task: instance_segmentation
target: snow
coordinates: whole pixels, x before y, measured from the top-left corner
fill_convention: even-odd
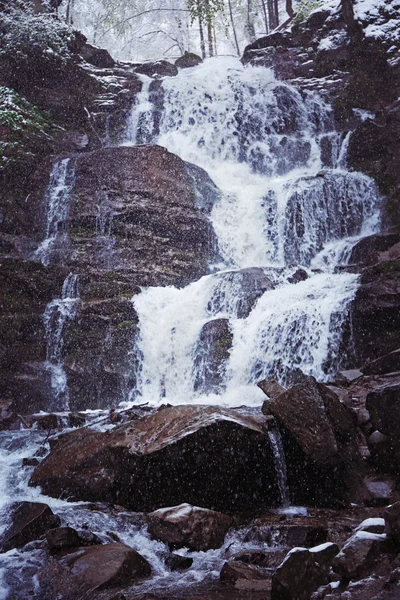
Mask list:
[[[361,531],[367,528],[368,527],[378,527],[385,526],[385,520],[382,518],[366,518],[356,529],[356,531]]]
[[[318,553],[323,551],[335,545],[331,542],[327,542],[325,543],[324,543],[309,549],[310,552],[313,553]]]
[[[366,37],[379,39],[386,41],[400,42],[400,0],[358,0],[355,4],[354,9],[356,19],[362,23]]]
[[[380,534],[372,533],[365,531],[358,531],[355,535],[350,538],[346,544],[346,545],[351,543],[357,540],[369,540],[382,541],[386,539],[386,534]]]

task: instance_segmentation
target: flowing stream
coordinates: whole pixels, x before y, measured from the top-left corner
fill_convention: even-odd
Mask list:
[[[379,223],[379,196],[374,181],[364,175],[346,169],[346,155],[349,136],[336,131],[330,104],[318,93],[300,90],[275,79],[271,70],[259,67],[243,67],[236,59],[212,59],[193,69],[182,70],[177,77],[165,78],[162,82],[163,109],[152,104],[151,88],[147,77],[127,124],[125,144],[157,143],[207,171],[221,192],[220,198],[213,206],[210,218],[218,239],[219,257],[210,274],[184,288],[147,288],[133,300],[140,322],[140,349],[143,356],[139,389],[132,390],[130,400],[137,398],[151,404],[200,402],[234,406],[239,404],[258,405],[264,397],[254,384],[265,377],[272,377],[289,386],[299,371],[325,381],[335,374],[343,360],[340,345],[349,307],[358,286],[358,275],[336,272],[337,265],[346,263],[353,245],[362,237],[375,231]],[[214,358],[218,344],[228,345],[224,364],[211,366],[208,371],[219,370],[219,384],[199,385],[199,364]],[[209,336],[214,347],[205,352],[201,340],[206,323],[222,319],[228,322],[232,340]],[[255,284],[251,277],[254,267],[268,289],[251,303]],[[248,312],[237,308],[247,300]],[[301,281],[294,275],[300,267]]]

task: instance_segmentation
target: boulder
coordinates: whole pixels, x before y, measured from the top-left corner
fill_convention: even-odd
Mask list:
[[[308,275],[306,271],[303,269],[297,269],[292,276],[288,278],[288,282],[294,284],[298,283],[307,279],[308,279]]]
[[[88,62],[97,67],[104,68],[112,68],[115,66],[115,62],[107,50],[96,47],[88,43],[86,43],[80,50],[80,55]]]
[[[178,70],[177,66],[165,60],[158,60],[160,61],[149,62],[141,64],[140,66],[136,68],[136,73],[142,74],[146,75],[150,77],[157,78],[168,76],[174,76],[178,74]]]
[[[333,559],[333,570],[340,575],[341,579],[348,580],[358,578],[367,573],[373,564],[376,558],[379,554],[382,543],[386,538],[386,534],[377,534],[364,531],[359,531],[349,539],[345,544],[338,555]]]
[[[97,545],[101,544],[100,538],[94,534],[85,530],[79,531],[67,526],[50,529],[46,532],[46,539],[51,553],[56,553],[68,548],[73,548],[82,546]]]
[[[266,575],[256,566],[250,564],[246,564],[238,561],[229,561],[225,562],[220,573],[220,580],[226,582],[233,583],[239,580],[260,580],[267,579]]]
[[[34,471],[30,481],[30,485],[40,485],[44,493],[57,496],[65,495],[78,500],[107,501],[125,506],[133,510],[149,512],[163,505],[175,506],[183,502],[228,513],[276,504],[279,500],[273,457],[268,437],[257,419],[241,415],[231,410],[204,406],[186,405],[166,408],[136,421],[127,423],[107,432],[98,432],[82,429],[61,436],[48,455]]]
[[[383,434],[389,436],[398,446],[400,438],[400,416],[399,412],[400,402],[400,385],[397,383],[389,383],[388,385],[384,385],[376,388],[367,395],[366,402],[366,408],[369,412],[371,421],[375,429],[379,430]]]
[[[328,582],[328,578],[326,572],[318,563],[311,552],[304,548],[294,548],[289,553],[276,571],[272,578],[272,585],[271,600],[309,600],[312,593],[320,587]]]
[[[116,543],[79,548],[71,555],[66,555],[64,561],[70,569],[71,575],[83,580],[86,588],[93,590],[99,590],[109,588],[119,584],[129,585],[140,578],[149,576],[151,573],[151,568],[148,562],[137,552],[131,548],[122,544]]]
[[[272,414],[296,439],[306,455],[319,464],[331,461],[338,453],[338,444],[342,437],[351,437],[354,433],[354,418],[351,412],[342,404],[334,393],[325,386],[319,383],[312,377],[307,377],[303,382],[296,385],[279,395],[271,398],[264,403],[263,408],[264,415]]]
[[[338,399],[336,394],[325,385],[317,383],[313,377],[303,377],[301,382],[278,395],[274,395],[265,402],[262,409],[265,415],[272,415],[275,419],[281,434],[283,448],[285,456],[287,480],[292,502],[300,504],[311,504],[319,506],[331,506],[363,501],[365,494],[365,488],[359,473],[361,459],[356,437],[356,414]]]
[[[385,526],[385,530],[389,538],[393,540],[397,545],[400,545],[400,502],[396,502],[396,503],[392,505],[387,507],[384,514]]]
[[[187,68],[194,67],[202,63],[203,61],[201,57],[193,53],[185,51],[185,53],[174,62],[175,66],[181,69],[183,68]]]
[[[236,317],[242,319],[248,316],[259,298],[267,291],[275,289],[275,285],[265,273],[263,269],[258,267],[253,267],[238,270],[218,273],[214,276],[220,283],[215,287],[207,308],[213,314],[217,314],[221,311],[233,311]],[[232,294],[235,299],[235,303],[232,307]]]
[[[165,563],[168,568],[172,571],[181,571],[189,569],[193,563],[193,558],[185,556],[180,555],[175,553],[170,553],[165,559]]]
[[[159,509],[147,515],[148,521],[148,528],[150,533],[153,538],[166,542],[174,547],[186,547],[192,550],[199,551],[205,551],[221,547],[223,544],[225,536],[232,522],[232,518],[224,514],[214,511],[186,504],[182,504],[178,506]]]
[[[336,543],[328,542],[309,549],[309,551],[313,556],[316,561],[323,570],[328,573],[331,567],[334,558],[339,552],[339,547]]]
[[[27,543],[42,537],[48,529],[56,527],[60,524],[60,520],[58,516],[54,515],[48,504],[28,502],[18,502],[10,507],[12,523],[6,530],[2,537],[0,544],[0,548],[1,552],[6,552],[13,548],[21,548]]]
[[[287,390],[276,381],[272,379],[268,380],[264,380],[257,383],[257,386],[271,399],[276,398]]]
[[[226,365],[229,358],[232,345],[233,337],[229,320],[230,319],[220,318],[208,322],[202,327],[195,351],[195,368],[196,372],[195,385],[195,390],[205,393],[216,392],[222,386],[224,379]]]

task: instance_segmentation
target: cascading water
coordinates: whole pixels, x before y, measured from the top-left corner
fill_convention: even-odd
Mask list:
[[[52,405],[50,408],[57,411],[64,411],[69,410],[69,398],[67,378],[63,365],[62,356],[62,351],[64,340],[63,336],[66,326],[75,316],[77,304],[79,300],[79,282],[78,275],[70,273],[65,280],[63,284],[61,298],[53,299],[46,307],[43,317],[44,322],[47,346],[46,357],[46,367],[51,376]]]
[[[142,360],[140,386],[141,401],[157,404],[161,399],[174,404],[192,402],[218,403],[233,406],[237,404],[258,404],[262,397],[253,384],[264,377],[273,377],[288,385],[297,369],[323,380],[335,374],[342,360],[338,351],[349,305],[357,290],[357,275],[335,273],[336,264],[346,263],[354,242],[377,229],[379,197],[374,181],[364,175],[345,170],[348,136],[335,131],[331,107],[318,93],[299,90],[275,79],[271,71],[260,67],[244,67],[235,59],[213,59],[194,69],[182,70],[177,77],[164,79],[162,83],[164,107],[158,135],[153,141],[206,170],[221,191],[221,197],[212,208],[211,219],[217,238],[222,263],[216,266],[221,272],[207,276],[183,289],[167,288],[148,288],[133,300],[139,316]],[[212,319],[228,319],[233,338],[228,361],[223,368],[221,389],[206,393],[198,387],[199,339],[203,326]],[[251,291],[239,281],[243,270],[258,266],[272,283],[246,314],[239,314],[237,307]],[[127,145],[143,139],[131,128],[145,123],[148,136],[155,107],[150,104],[149,86],[145,85],[133,112],[127,130]],[[295,265],[302,267],[306,280],[294,284]]]
[[[59,247],[61,253],[67,244],[67,238],[68,232],[67,225],[69,213],[69,203],[75,180],[75,171],[73,163],[70,158],[65,158],[56,161],[53,165],[50,177],[50,181],[45,194],[46,210],[46,228],[45,237],[35,253],[46,267],[50,262]]]

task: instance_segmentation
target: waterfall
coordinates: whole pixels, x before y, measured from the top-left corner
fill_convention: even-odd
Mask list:
[[[51,380],[52,400],[52,410],[64,411],[69,409],[69,396],[67,380],[67,376],[64,369],[62,358],[62,351],[64,343],[64,334],[66,325],[75,317],[77,305],[79,298],[79,282],[78,275],[70,273],[65,280],[63,284],[61,298],[53,299],[46,307],[43,317],[47,347],[46,352],[46,367],[50,375]]]
[[[281,504],[284,507],[289,506],[290,500],[287,478],[286,463],[284,451],[281,436],[279,430],[274,428],[268,430],[268,435],[273,453],[276,476],[280,494]]]
[[[36,252],[36,255],[46,267],[54,257],[58,251],[63,255],[68,239],[68,229],[69,205],[72,191],[74,186],[75,174],[74,166],[70,158],[65,158],[56,161],[53,165],[50,177],[50,181],[45,194],[46,212],[46,226],[45,237]]]
[[[153,132],[152,142],[164,146],[185,160],[205,169],[220,191],[212,209],[210,219],[217,237],[221,262],[213,267],[213,273],[184,288],[147,288],[132,300],[139,316],[141,365],[139,392],[142,401],[158,404],[161,399],[172,404],[195,402],[258,405],[263,399],[253,385],[262,378],[272,377],[289,386],[298,370],[324,381],[335,375],[343,358],[339,350],[349,307],[358,287],[358,275],[336,272],[337,265],[345,263],[355,242],[378,229],[380,198],[375,183],[368,176],[346,170],[346,155],[350,133],[344,135],[335,130],[332,106],[317,92],[301,90],[275,79],[272,71],[261,67],[243,66],[235,59],[210,59],[194,69],[183,69],[178,75],[158,82],[163,105],[156,134],[149,126],[160,106],[151,104],[151,85],[145,85],[133,109],[127,128],[127,145],[143,140],[143,131]],[[211,340],[215,347],[213,352],[204,353],[205,325],[216,319],[228,320],[231,338]],[[203,373],[220,373],[220,387],[199,385],[199,367]],[[219,359],[210,370],[204,363],[206,354]],[[255,282],[261,278],[270,283],[255,293]],[[294,274],[301,267],[301,281]]]

